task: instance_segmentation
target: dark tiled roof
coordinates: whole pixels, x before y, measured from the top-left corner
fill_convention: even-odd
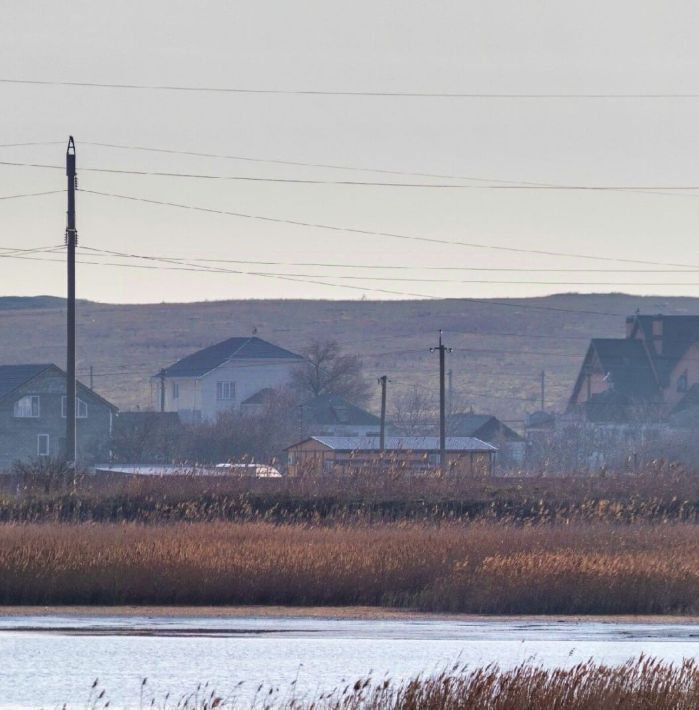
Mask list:
[[[642,331],[654,357],[655,366],[662,384],[667,386],[671,372],[676,364],[690,346],[699,341],[699,316],[688,316],[638,315],[631,318]],[[653,323],[658,320],[662,322],[662,336],[655,340],[653,334]],[[662,343],[662,348],[654,349],[654,342]]]
[[[301,361],[301,356],[253,336],[254,337],[234,337],[198,351],[180,360],[163,371],[166,376],[183,377],[194,377],[203,375],[230,360],[239,359],[251,359],[258,360],[279,359]]]
[[[31,380],[49,368],[54,367],[52,364],[20,364],[16,365],[4,365],[0,366],[0,399],[8,395],[22,385]]]
[[[490,441],[495,438],[500,437],[513,441],[520,441],[524,440],[516,432],[492,415],[476,414],[468,413],[455,413],[449,416],[447,422],[447,429],[450,435],[464,437],[476,437],[486,441]]]
[[[304,423],[319,425],[356,425],[365,426],[380,425],[380,418],[336,395],[322,395],[302,404]]]
[[[658,386],[653,368],[644,345],[641,341],[632,339],[593,339],[590,344],[603,370],[610,380],[610,385],[618,393],[634,399],[651,399],[657,396],[659,392]]]
[[[245,405],[257,405],[266,404],[272,396],[273,396],[274,392],[273,388],[268,387],[260,390],[246,399],[240,404]]]

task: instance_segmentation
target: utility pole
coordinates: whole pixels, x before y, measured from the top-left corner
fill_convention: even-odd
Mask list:
[[[76,172],[76,151],[73,137],[70,135],[66,153],[67,197],[67,224],[65,236],[65,241],[67,248],[67,367],[66,400],[66,433],[65,456],[67,464],[73,469],[76,465],[76,323],[75,312],[76,304],[75,253],[77,242],[77,236],[75,210],[75,192],[77,179]]]
[[[540,386],[541,392],[541,411],[545,411],[545,370],[542,370],[540,374],[541,380]]]
[[[450,416],[453,414],[453,370],[450,368],[448,371],[448,412]]]
[[[160,413],[165,412],[165,389],[166,385],[165,376],[165,370],[161,369],[159,373],[160,385]]]
[[[94,369],[92,365],[90,365],[89,372],[90,389],[93,390],[94,388]]]
[[[445,356],[446,352],[452,352],[452,348],[444,346],[442,338],[442,331],[440,328],[439,335],[439,342],[437,347],[431,347],[430,352],[439,351],[440,389],[440,467],[443,473],[446,471],[446,418],[445,373]]]
[[[384,375],[378,378],[378,382],[381,387],[381,407],[380,430],[380,449],[383,453],[385,449],[385,434],[386,412],[386,400],[388,379],[386,375]]]

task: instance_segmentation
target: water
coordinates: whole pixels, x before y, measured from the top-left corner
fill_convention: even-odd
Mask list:
[[[173,698],[192,691],[203,681],[225,696],[239,698],[244,705],[250,702],[260,684],[278,689],[282,699],[294,689],[296,697],[313,696],[370,674],[378,680],[387,675],[395,680],[439,671],[457,662],[474,667],[495,661],[505,668],[530,660],[548,666],[567,666],[590,658],[617,664],[643,653],[676,662],[686,657],[699,658],[699,624],[654,624],[559,621],[461,620],[355,620],[324,618],[217,617],[107,616],[0,616],[0,708],[85,706],[93,682],[97,677],[113,707],[139,707],[142,678],[148,677],[143,693],[148,705],[152,696],[161,702],[167,692]]]

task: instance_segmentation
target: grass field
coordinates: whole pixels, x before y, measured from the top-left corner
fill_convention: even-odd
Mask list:
[[[408,523],[372,525],[362,524],[324,526],[253,523],[183,523],[148,526],[124,523],[94,525],[29,524],[0,526],[0,605],[78,604],[376,606],[484,614],[647,614],[696,613],[699,609],[699,550],[695,525],[641,523],[617,526],[606,523],[524,526],[489,523],[432,525]]]
[[[151,389],[151,375],[185,355],[230,336],[250,334],[255,327],[260,337],[294,350],[317,338],[334,338],[348,351],[362,355],[369,380],[386,373],[392,380],[389,401],[389,413],[393,396],[417,385],[424,392],[437,392],[437,362],[428,349],[435,343],[438,329],[444,329],[447,344],[454,348],[447,365],[454,373],[455,407],[496,414],[506,420],[518,420],[539,406],[539,373],[543,368],[547,374],[547,408],[559,408],[566,400],[591,337],[624,337],[624,317],[635,312],[675,314],[699,313],[699,300],[690,298],[640,297],[617,294],[580,295],[566,294],[544,298],[497,300],[508,305],[462,299],[423,301],[310,301],[255,300],[177,304],[117,305],[83,302],[78,305],[78,342],[79,376],[87,382],[90,365],[94,367],[96,390],[123,409],[157,405],[157,393]],[[61,300],[0,299],[3,364],[25,362],[65,362],[65,310]]]

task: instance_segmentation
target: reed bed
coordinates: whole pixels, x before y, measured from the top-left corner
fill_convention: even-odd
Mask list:
[[[363,605],[488,614],[630,614],[693,613],[699,611],[699,548],[696,526],[686,524],[613,526],[603,523],[521,526],[486,523],[429,525],[412,523],[343,526],[275,525],[267,523],[225,523],[217,522],[149,526],[134,524],[0,524],[0,605],[148,604],[153,605]]]
[[[159,523],[170,521],[265,521],[277,523],[327,523],[415,521],[472,521],[478,519],[518,522],[560,522],[605,520],[610,522],[667,521],[699,522],[699,474],[672,468],[660,468],[637,475],[625,474],[598,476],[511,476],[485,479],[410,475],[403,471],[366,471],[354,476],[269,479],[183,475],[160,477],[105,474],[79,476],[76,482],[60,475],[52,476],[26,472],[21,475],[0,475],[0,522],[123,522]]]
[[[141,702],[140,707],[180,710],[213,710],[219,708],[259,710],[277,708],[284,710],[598,710],[638,710],[644,708],[656,710],[695,710],[699,705],[699,667],[694,659],[675,665],[641,657],[618,666],[609,666],[588,661],[568,669],[548,669],[526,664],[507,671],[492,665],[480,669],[454,668],[435,677],[421,677],[397,684],[389,680],[376,681],[366,678],[311,699],[293,698],[293,693],[260,687],[256,698],[247,702],[224,698],[204,685],[178,700]],[[89,706],[93,710],[109,706],[108,695],[95,684]]]

